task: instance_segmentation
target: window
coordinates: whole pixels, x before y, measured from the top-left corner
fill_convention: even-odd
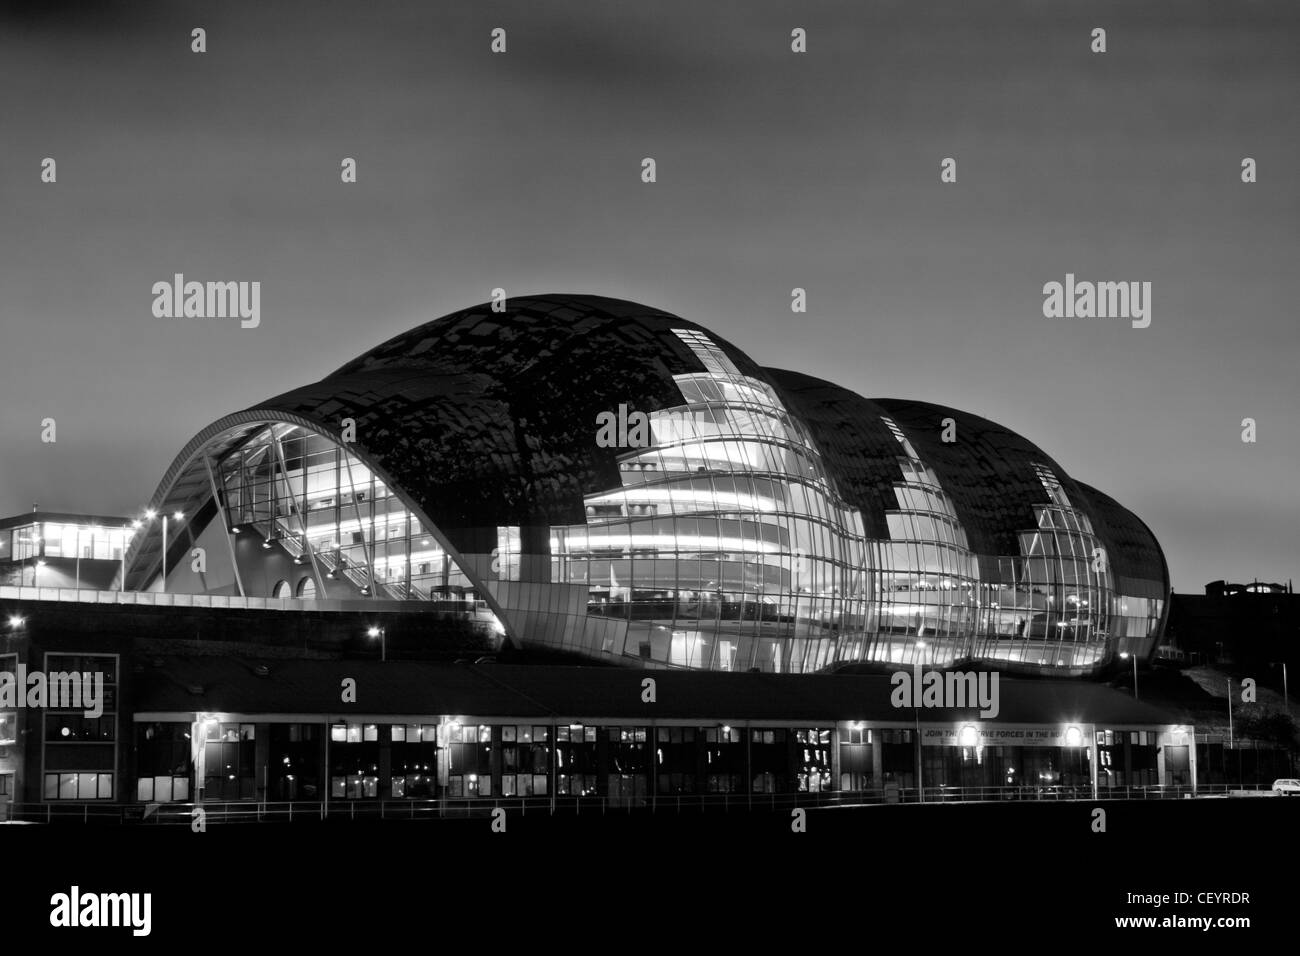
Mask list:
[[[255,724],[209,721],[204,746],[203,786],[205,799],[233,801],[256,798],[255,775]]]
[[[453,797],[472,798],[491,796],[493,792],[491,759],[492,741],[492,727],[488,725],[464,724],[452,723],[449,728],[447,756],[449,760],[448,795]]]
[[[658,727],[656,735],[655,763],[657,775],[657,791],[662,794],[690,794],[696,792],[697,756],[696,741],[698,732],[692,727]]]
[[[390,754],[392,775],[390,779],[391,795],[394,799],[426,799],[436,796],[437,729],[435,725],[397,724],[390,727],[392,745]]]
[[[270,798],[279,801],[320,800],[321,746],[321,733],[324,729],[314,724],[287,724],[271,724],[269,730],[269,765],[268,770]]]
[[[330,797],[340,799],[374,799],[379,797],[379,762],[378,725],[355,722],[339,722],[330,726]]]
[[[648,775],[650,767],[648,749],[648,728],[644,727],[606,727],[608,739],[608,754],[607,795],[612,806],[644,806],[648,789]]]
[[[40,724],[43,740],[43,761],[46,772],[43,783],[44,800],[90,800],[113,799],[115,790],[114,778],[117,760],[116,676],[118,661],[116,655],[91,655],[60,653],[44,654],[44,667],[47,674],[80,674],[82,686],[87,682],[102,686],[101,704],[103,713],[99,718],[86,718],[81,707],[45,710]]]
[[[597,794],[597,728],[593,726],[572,725],[556,727],[556,789],[558,794],[574,796],[588,796]]]
[[[143,802],[189,801],[190,796],[190,784],[192,769],[190,741],[191,727],[189,723],[159,723],[137,724],[136,733],[137,767],[137,799]]]
[[[43,797],[47,800],[70,800],[85,801],[113,799],[113,773],[86,773],[66,772],[66,773],[45,773]]]
[[[549,794],[550,753],[550,728],[545,726],[520,726],[515,727],[503,726],[502,730],[501,791],[503,796],[540,796]],[[507,742],[507,732],[513,735],[513,743]]]

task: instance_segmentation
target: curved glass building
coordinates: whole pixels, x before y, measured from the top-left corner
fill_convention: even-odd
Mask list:
[[[167,539],[156,523],[135,537],[125,563],[127,588],[285,598],[426,602],[493,619],[503,641],[614,662],[726,671],[809,672],[847,663],[981,665],[1063,676],[1097,672],[1122,652],[1147,658],[1159,642],[1169,589],[1166,564],[1151,530],[1114,500],[1074,479],[1031,441],[980,417],[920,402],[865,398],[804,374],[761,367],[737,348],[695,323],[634,303],[592,296],[549,295],[511,300],[503,313],[482,305],[438,319],[380,345],[321,380],[223,418],[202,430],[177,456],[152,499],[155,510],[186,515]],[[188,558],[198,546],[207,557],[199,571]]]

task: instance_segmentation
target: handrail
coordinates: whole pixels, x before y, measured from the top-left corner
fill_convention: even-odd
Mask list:
[[[773,811],[804,807],[863,807],[903,804],[993,803],[1012,800],[1029,801],[1158,800],[1273,795],[1268,784],[1240,785],[1198,785],[1195,794],[1190,786],[1130,786],[1100,789],[1094,799],[1090,786],[1064,787],[1053,785],[1016,787],[925,787],[922,802],[915,787],[864,790],[784,793],[648,794],[629,796],[548,796],[459,798],[407,800],[250,801],[144,804],[49,802],[41,804],[0,804],[0,820],[52,823],[70,822],[163,825],[192,825],[196,806],[203,809],[206,824],[235,823],[376,820],[461,819],[489,816],[496,808],[514,812],[559,815],[594,813],[661,814]]]
[[[429,613],[463,614],[473,621],[475,613],[486,610],[486,602],[479,600],[452,601],[392,600],[377,598],[336,599],[272,598],[166,592],[101,590],[85,588],[55,588],[0,585],[0,600],[15,601],[41,601],[84,604],[138,606],[274,610],[299,612],[314,611],[338,612]]]

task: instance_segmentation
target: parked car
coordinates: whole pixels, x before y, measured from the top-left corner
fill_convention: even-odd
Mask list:
[[[1279,778],[1274,781],[1271,788],[1273,792],[1286,796],[1296,794],[1300,794],[1300,779],[1290,778]]]

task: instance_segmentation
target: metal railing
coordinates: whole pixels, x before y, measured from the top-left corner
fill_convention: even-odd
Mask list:
[[[1241,785],[1200,785],[1194,795],[1190,786],[1131,786],[1099,789],[1094,799],[1090,787],[1057,786],[1015,787],[926,787],[921,795],[916,788],[892,787],[859,791],[829,791],[817,793],[737,793],[616,796],[536,796],[393,800],[263,801],[139,804],[80,803],[0,804],[0,820],[8,820],[41,823],[191,825],[196,807],[203,808],[205,824],[292,823],[397,820],[441,820],[486,817],[498,808],[517,815],[548,815],[675,814],[772,812],[797,808],[863,807],[899,804],[936,804],[1118,800],[1159,800],[1272,795],[1269,784]]]
[[[15,601],[31,601],[107,605],[247,609],[291,611],[371,611],[417,613],[427,613],[431,610],[451,610],[466,613],[487,612],[487,603],[481,600],[443,601],[390,600],[380,598],[322,599],[243,597],[230,595],[191,594],[147,591],[128,591],[14,586],[0,586],[0,600]]]

